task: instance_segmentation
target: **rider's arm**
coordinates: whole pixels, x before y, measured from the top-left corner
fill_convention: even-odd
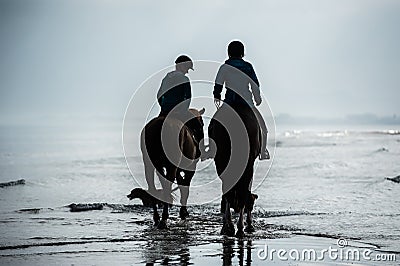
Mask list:
[[[187,109],[189,109],[190,104],[192,95],[191,94],[191,88],[190,81],[186,82],[181,85],[183,86],[184,98],[185,101],[184,104],[187,105]]]
[[[163,80],[159,89],[157,93],[157,100],[160,106],[162,106],[163,89],[164,80]]]
[[[223,67],[222,65],[219,69],[219,70],[216,77],[215,82],[213,94],[215,99],[221,99],[221,94],[223,87],[224,81],[224,72]]]
[[[250,80],[250,84],[251,90],[253,94],[256,105],[262,104],[261,103],[262,99],[260,94],[260,90],[259,86],[260,86],[259,82],[253,67],[252,67],[250,63],[250,74],[249,72]]]
[[[214,85],[214,89],[213,94],[215,99],[219,99],[220,101],[221,97],[221,93],[223,88],[223,85],[215,83],[217,84]]]

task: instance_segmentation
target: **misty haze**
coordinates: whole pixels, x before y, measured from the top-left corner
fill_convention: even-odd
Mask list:
[[[130,265],[134,264],[257,265],[269,263],[257,256],[260,247],[298,249],[338,247],[338,239],[349,243],[344,249],[371,250],[371,256],[394,254],[400,260],[400,183],[400,104],[400,0],[337,0],[195,1],[63,0],[0,0],[0,265]],[[161,112],[156,96],[163,78],[174,69],[176,56],[184,54],[193,59],[195,69],[186,75],[191,82],[192,97],[191,106],[198,109],[205,107],[204,122],[205,143],[209,144],[208,127],[217,110],[213,96],[214,80],[220,65],[228,59],[227,46],[233,40],[241,40],[245,46],[244,60],[251,62],[259,79],[263,102],[259,107],[268,127],[268,149],[272,159],[255,161],[251,190],[252,195],[254,232],[246,233],[245,237],[229,237],[220,235],[222,224],[221,207],[222,185],[213,159],[199,161],[190,188],[187,220],[181,220],[179,206],[171,206],[168,230],[154,228],[151,210],[138,198],[126,197],[135,188],[146,190],[147,186],[140,143],[140,133],[145,124]],[[394,265],[394,261],[376,261],[372,260],[350,261],[326,259],[312,262],[318,265]],[[307,264],[308,261],[281,261],[274,257],[277,265]],[[172,197],[178,205],[180,195],[177,190]],[[162,188],[156,179],[157,190]]]

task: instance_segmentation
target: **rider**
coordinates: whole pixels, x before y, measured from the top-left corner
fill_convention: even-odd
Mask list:
[[[192,95],[190,81],[186,75],[190,69],[193,70],[193,61],[186,55],[180,55],[175,61],[175,70],[168,73],[163,79],[157,94],[157,99],[161,109],[159,116],[166,116],[170,113],[176,118],[184,122],[187,126],[193,130],[195,140],[198,144],[204,137],[203,130],[195,130],[195,127],[191,127],[189,123],[192,123],[193,114],[189,110]],[[200,148],[197,144],[197,157],[201,156]]]
[[[257,119],[261,129],[261,145],[260,160],[269,159],[271,158],[267,149],[267,136],[268,130],[261,114],[254,105],[253,100],[253,96],[257,106],[261,104],[262,99],[260,94],[259,83],[253,67],[250,63],[243,60],[244,54],[244,45],[239,41],[232,41],[228,46],[228,54],[229,58],[225,62],[219,69],[216,78],[213,94],[217,108],[219,108],[221,99],[221,94],[224,83],[227,90],[225,96],[224,102],[231,106],[240,106],[246,105],[251,107]],[[249,90],[249,84],[251,90]]]
[[[175,69],[167,74],[162,81],[161,85],[157,94],[158,102],[161,108],[160,116],[166,116],[171,110],[175,108],[174,113],[180,114],[186,112],[189,108],[190,103],[191,99],[191,87],[189,78],[185,75],[188,73],[189,69],[193,70],[193,62],[189,57],[185,55],[180,55],[175,61]]]

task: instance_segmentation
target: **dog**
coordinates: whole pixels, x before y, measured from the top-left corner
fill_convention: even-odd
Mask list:
[[[134,188],[131,192],[127,197],[131,200],[137,198],[141,200],[144,207],[152,207],[155,205],[159,207],[163,207],[163,201],[159,199],[161,197],[155,197],[148,192],[148,191],[141,188]],[[161,196],[163,192],[162,189],[157,189],[155,193],[156,194]],[[171,196],[172,198],[173,200],[173,196]]]

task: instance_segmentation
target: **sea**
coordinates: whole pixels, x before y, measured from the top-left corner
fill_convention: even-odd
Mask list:
[[[179,207],[172,207],[168,233],[160,234],[153,228],[151,210],[142,206],[140,200],[129,201],[126,195],[135,187],[143,187],[145,183],[140,152],[125,158],[122,129],[122,121],[75,125],[0,125],[0,183],[24,179],[26,184],[0,188],[0,264],[20,265],[52,264],[64,259],[109,254],[109,258],[125,252],[131,254],[130,262],[143,264],[162,262],[190,263],[187,246],[220,242],[221,216],[219,211],[221,186],[212,160],[200,162],[193,180],[193,190],[189,197],[189,219],[184,223],[178,219]],[[258,195],[253,213],[256,230],[254,238],[282,238],[300,235],[355,241],[371,245],[377,250],[400,254],[400,184],[386,179],[400,175],[400,125],[302,125],[278,124],[273,138],[269,139],[268,146],[273,157],[269,162],[256,160],[253,193]],[[71,212],[70,206],[74,204],[100,204],[102,209],[80,212]],[[172,241],[160,245],[160,239]]]

